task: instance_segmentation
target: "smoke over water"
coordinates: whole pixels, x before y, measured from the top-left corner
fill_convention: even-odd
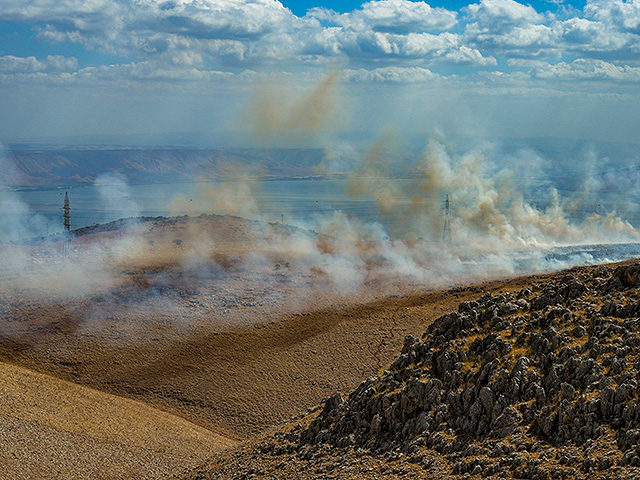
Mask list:
[[[69,318],[74,332],[107,342],[128,342],[269,321],[284,314],[369,300],[381,295],[440,287],[516,273],[556,270],[576,265],[620,260],[640,255],[638,230],[626,219],[637,214],[627,172],[617,176],[592,150],[575,160],[581,168],[560,168],[542,154],[525,148],[507,153],[486,142],[465,150],[448,144],[442,136],[431,139],[420,152],[404,150],[389,136],[383,136],[364,153],[353,147],[346,164],[331,150],[322,166],[324,174],[343,174],[333,182],[342,188],[341,199],[329,208],[298,218],[288,211],[286,221],[270,209],[261,192],[264,182],[242,169],[225,182],[198,182],[189,194],[176,196],[170,203],[170,218],[121,221],[67,238],[64,234],[26,245],[17,240],[36,236],[37,229],[14,222],[12,214],[18,210],[22,219],[29,208],[16,192],[0,188],[0,223],[6,243],[1,246],[0,293],[4,319],[13,319],[23,315],[26,301],[34,318]],[[254,104],[256,136],[266,143],[289,142],[289,135],[311,136],[331,119],[335,105],[335,76],[329,76],[314,90],[278,110],[267,94]],[[105,211],[120,211],[122,217],[137,217],[141,212],[124,177],[106,173],[96,182]],[[36,327],[8,321],[0,325],[0,334],[23,339]],[[349,211],[350,201],[372,206],[366,215]],[[3,172],[11,172],[9,155],[2,155]]]

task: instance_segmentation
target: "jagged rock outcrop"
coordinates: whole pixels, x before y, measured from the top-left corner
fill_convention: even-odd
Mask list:
[[[247,450],[218,463],[211,476],[196,474],[189,478],[254,478],[257,464],[275,478],[511,478],[540,480],[584,478],[618,480],[640,478],[640,264],[614,268],[578,268],[544,281],[534,281],[518,292],[496,295],[486,294],[433,321],[420,339],[407,335],[400,355],[385,371],[364,381],[349,396],[336,393],[292,428],[287,427]]]
[[[387,371],[364,382],[344,400],[340,393],[326,401],[323,410],[299,437],[299,444],[329,444],[343,448],[351,447],[380,452],[396,450],[412,454],[420,444],[437,447],[443,432],[453,432],[455,438],[468,439],[459,446],[481,439],[504,440],[513,445],[525,437],[532,437],[552,446],[583,445],[613,430],[620,450],[619,466],[640,464],[640,391],[639,387],[640,303],[635,288],[640,285],[640,265],[616,268],[608,279],[582,278],[572,273],[546,285],[536,293],[524,288],[518,295],[484,295],[476,301],[460,303],[458,311],[441,316],[431,324],[422,338],[407,337],[400,355]],[[582,468],[608,468],[614,462],[608,457],[592,466],[587,462]],[[598,309],[598,298],[606,291],[607,301]],[[455,442],[442,450],[456,449]]]

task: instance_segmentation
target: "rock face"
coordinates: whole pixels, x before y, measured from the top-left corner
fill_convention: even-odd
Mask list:
[[[246,453],[235,454],[230,461],[220,461],[212,476],[193,476],[188,478],[242,478],[257,461],[266,472],[276,472],[275,478],[436,478],[617,479],[640,478],[640,264],[615,268],[573,269],[542,283],[532,283],[517,293],[481,296],[478,300],[461,303],[458,310],[435,319],[421,338],[406,337],[400,356],[381,375],[369,378],[345,398],[339,393],[325,400],[316,415],[271,436]]]
[[[437,448],[445,431],[464,444],[483,439],[505,440],[513,449],[530,437],[552,446],[582,446],[610,432],[615,432],[618,451],[615,455],[603,457],[593,464],[591,458],[583,461],[583,470],[611,468],[614,456],[619,466],[640,465],[640,395],[639,384],[640,306],[637,288],[640,283],[640,265],[614,269],[609,279],[582,278],[577,274],[568,274],[546,285],[536,293],[524,288],[518,295],[484,295],[476,301],[461,303],[457,311],[440,317],[431,324],[422,339],[407,337],[400,356],[383,375],[369,378],[344,400],[339,393],[325,402],[323,410],[300,436],[300,445],[327,443],[337,447],[363,448],[376,452],[400,451],[412,454],[422,444]],[[604,302],[593,298],[607,291]],[[443,445],[439,450],[456,449],[455,445]]]

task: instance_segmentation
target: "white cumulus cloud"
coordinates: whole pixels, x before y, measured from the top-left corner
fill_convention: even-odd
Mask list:
[[[371,70],[363,69],[356,69],[358,70],[347,69],[341,72],[342,79],[353,82],[376,83],[419,83],[436,81],[442,77],[425,68],[415,67],[383,67]]]
[[[0,73],[11,74],[20,74],[62,72],[68,72],[76,70],[78,65],[77,59],[73,57],[68,57],[57,55],[50,55],[39,61],[35,56],[20,57],[8,55],[0,57]]]
[[[620,66],[600,60],[594,59],[578,59],[569,63],[563,62],[536,69],[533,73],[535,77],[548,79],[552,78],[564,80],[610,80],[635,83],[640,81],[640,67]]]
[[[105,80],[129,82],[159,81],[174,82],[207,81],[225,71],[237,73],[244,70],[309,70],[340,65],[373,82],[392,81],[400,71],[433,72],[442,66],[473,66],[494,77],[515,78],[513,69],[534,69],[536,79],[559,79],[562,75],[548,72],[546,65],[556,66],[557,72],[589,65],[599,72],[605,63],[623,74],[607,74],[610,80],[625,81],[634,67],[640,65],[640,0],[588,0],[583,10],[560,10],[558,15],[538,11],[531,6],[514,0],[481,0],[457,11],[434,7],[423,1],[397,0],[370,0],[350,12],[341,14],[322,8],[312,9],[299,18],[277,0],[31,0],[0,0],[0,21],[31,25],[38,41],[51,44],[70,43],[86,50],[112,54],[123,58],[120,65],[78,65],[76,58],[53,55],[44,57],[7,55],[0,58],[0,72],[6,82],[9,77],[30,75],[39,81],[48,76],[57,83],[93,79],[103,75]],[[573,60],[585,60],[583,66]]]
[[[472,4],[467,7],[468,12],[477,24],[479,28],[489,30],[498,33],[505,30],[520,26],[540,23],[544,20],[544,16],[538,13],[533,7],[524,5],[513,0],[483,0],[477,4]]]
[[[584,10],[587,16],[623,32],[628,32],[640,34],[640,1],[636,0],[588,0]]]
[[[375,0],[364,3],[361,8],[350,13],[340,14],[323,9],[315,9],[310,12],[311,15],[324,20],[329,20],[345,28],[357,31],[375,31],[402,34],[413,32],[421,32],[437,30],[448,30],[457,24],[457,13],[443,8],[432,8],[428,3],[420,1],[396,0]]]

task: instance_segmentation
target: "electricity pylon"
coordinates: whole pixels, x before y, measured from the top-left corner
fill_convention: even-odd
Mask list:
[[[445,207],[445,216],[443,232],[443,236],[442,238],[443,242],[451,241],[451,236],[450,213],[450,205],[449,196],[450,195],[446,194]]]
[[[70,208],[69,201],[68,192],[65,192],[65,196],[63,209],[64,227],[67,232],[70,232]]]
[[[68,192],[65,192],[65,196],[63,209],[64,229],[67,234],[63,240],[63,251],[64,255],[68,255],[71,250],[70,239],[70,207],[69,203]]]

